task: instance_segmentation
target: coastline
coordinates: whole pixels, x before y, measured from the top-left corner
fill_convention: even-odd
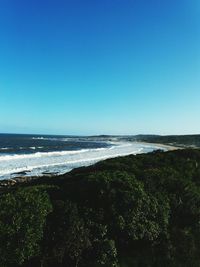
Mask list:
[[[58,174],[52,173],[36,176],[20,176],[20,172],[19,175],[19,176],[12,178],[4,179],[0,180],[0,190],[24,183],[28,183],[34,180],[40,179],[43,178],[50,178],[59,177],[68,174],[76,169],[87,167],[88,166],[84,166],[80,167],[74,168],[68,172],[62,173],[64,174]],[[151,145],[156,147],[158,149],[154,149],[152,152],[163,148],[164,152],[177,150],[178,149],[185,149],[182,147],[178,147],[170,145],[167,145],[159,143],[141,142],[132,142],[134,143],[148,145],[152,146]],[[98,162],[100,162],[109,159],[108,157],[107,159],[103,159]],[[115,158],[120,157],[122,156],[118,156],[114,157],[109,157],[111,158]],[[126,155],[121,155],[125,157],[125,156],[132,155],[130,154]],[[91,166],[97,163],[93,163]]]

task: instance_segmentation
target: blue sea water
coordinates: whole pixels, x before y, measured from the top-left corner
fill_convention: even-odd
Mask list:
[[[0,134],[0,179],[12,178],[24,175],[27,176],[53,174],[59,174],[67,172],[77,167],[83,166],[87,166],[104,159],[120,156],[131,154],[144,153],[152,151],[160,147],[148,144],[124,142],[120,141],[116,138],[88,137],[74,136],[37,135],[7,134]]]
[[[97,139],[96,140],[92,140],[86,137],[63,136],[47,135],[34,135],[12,134],[0,134],[0,153],[8,154],[28,154],[38,152],[45,152],[60,151],[60,150],[64,151],[84,149],[91,149],[95,148],[108,147],[109,145],[108,143],[101,141]]]

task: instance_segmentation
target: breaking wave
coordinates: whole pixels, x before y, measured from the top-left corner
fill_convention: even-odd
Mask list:
[[[0,155],[0,179],[7,178],[12,178],[23,174],[27,176],[37,175],[41,175],[47,172],[50,173],[56,173],[60,174],[71,170],[78,167],[91,165],[101,160],[132,154],[144,153],[152,151],[161,147],[156,146],[137,143],[119,143],[110,147],[104,148],[84,149],[69,151],[40,152],[29,154],[18,154]]]

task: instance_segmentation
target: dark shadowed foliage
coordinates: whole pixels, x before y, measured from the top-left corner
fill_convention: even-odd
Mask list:
[[[0,238],[1,266],[11,266],[76,267],[115,267],[196,267],[200,266],[200,150],[187,149],[168,152],[157,152],[132,156],[121,157],[104,161],[90,167],[77,169],[65,175],[37,180],[2,191],[0,198]]]

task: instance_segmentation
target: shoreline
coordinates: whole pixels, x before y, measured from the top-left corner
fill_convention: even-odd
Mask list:
[[[51,173],[37,176],[19,176],[12,178],[4,179],[0,180],[0,190],[24,183],[27,183],[32,181],[35,180],[43,178],[49,178],[57,176],[57,177],[68,174],[76,169],[80,168],[82,167],[76,167],[78,168],[74,168],[68,172],[62,173],[64,174],[59,174]],[[177,150],[180,149],[184,149],[184,147],[178,147],[170,145],[167,145],[159,143],[141,142],[130,142],[133,143],[154,146],[158,149],[155,149],[151,152],[150,153],[157,150],[162,149],[164,150],[164,152]],[[109,158],[107,158],[99,161],[97,162],[103,161],[109,159]],[[133,154],[130,154],[126,155],[121,155],[125,157],[126,156],[131,155]],[[121,157],[122,156],[117,156],[113,158]],[[82,166],[83,168],[88,166]],[[95,163],[90,166],[97,164]],[[139,152],[138,154],[140,154]],[[109,157],[111,158],[113,157]],[[18,174],[20,175],[20,173]]]

